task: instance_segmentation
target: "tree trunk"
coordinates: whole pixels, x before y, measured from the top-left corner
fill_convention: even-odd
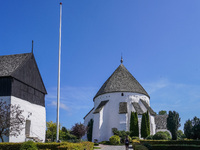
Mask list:
[[[0,137],[2,141],[3,143],[4,141],[4,140],[1,134]]]

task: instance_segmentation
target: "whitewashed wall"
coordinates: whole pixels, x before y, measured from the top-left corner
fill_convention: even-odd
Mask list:
[[[30,137],[37,137],[42,140],[45,141],[45,137],[46,123],[46,112],[45,107],[39,105],[33,104],[29,102],[18,98],[13,96],[11,96],[11,104],[14,105],[20,105],[21,108],[19,109],[24,110],[23,115],[27,120],[31,120],[31,124]],[[9,138],[9,142],[24,142],[25,140],[25,129],[23,129],[18,137],[10,136]],[[24,126],[25,128],[25,123]]]
[[[94,110],[97,108],[101,101],[109,100],[107,103],[100,112],[101,113],[94,114],[93,139],[98,139],[99,143],[101,141],[109,140],[109,138],[113,135],[112,130],[112,128],[117,128],[118,130],[122,130],[129,131],[130,125],[130,119],[131,111],[135,111],[132,105],[133,102],[139,102],[140,98],[141,99],[145,100],[149,105],[149,98],[145,95],[136,93],[124,92],[124,96],[120,96],[122,92],[117,92],[115,93],[109,93],[101,95],[94,99]],[[119,103],[121,102],[127,102],[128,113],[126,114],[119,114]],[[84,124],[87,124],[89,120],[90,120],[92,115],[88,115],[85,119]]]

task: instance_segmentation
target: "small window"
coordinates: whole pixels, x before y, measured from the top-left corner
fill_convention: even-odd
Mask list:
[[[124,93],[121,93],[121,96],[124,96]]]

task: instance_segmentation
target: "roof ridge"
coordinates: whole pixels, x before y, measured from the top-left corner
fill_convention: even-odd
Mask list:
[[[107,93],[122,92],[130,92],[143,94],[149,97],[150,99],[150,97],[143,87],[141,85],[136,79],[127,69],[123,64],[120,64],[118,67],[104,83],[96,94],[93,100],[100,95]]]
[[[23,67],[23,66],[33,54],[31,53],[24,53],[26,54],[30,54],[28,55],[24,58],[24,59],[19,65],[10,75],[11,76],[18,70],[22,67]],[[18,54],[17,53],[17,55],[18,55]],[[19,53],[19,55],[20,55],[20,54]]]
[[[19,54],[16,54],[4,55],[0,55],[0,57],[4,57],[5,56],[5,57],[9,56],[20,55],[30,54],[32,53],[23,53]]]

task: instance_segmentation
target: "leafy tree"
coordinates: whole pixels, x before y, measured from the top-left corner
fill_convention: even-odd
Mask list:
[[[53,123],[53,121],[49,121],[51,122],[47,122],[46,138],[47,139],[51,139],[52,142],[55,141],[56,137],[57,127],[56,123]]]
[[[119,136],[121,139],[122,143],[123,143],[127,135],[128,137],[130,134],[130,132],[128,131],[123,131],[125,130],[120,131],[116,128],[112,128],[112,130],[113,134]]]
[[[177,140],[177,131],[180,126],[180,121],[179,114],[175,111],[171,112],[173,111],[169,111],[169,114],[167,120],[167,129],[171,132],[172,136],[172,140]]]
[[[141,137],[146,138],[148,135],[148,129],[147,124],[147,120],[146,116],[147,116],[145,112],[143,115],[142,113],[142,117],[141,128]]]
[[[77,137],[71,134],[70,131],[71,130],[68,130],[64,127],[63,126],[60,133],[62,134],[60,134],[61,138],[63,141],[67,141],[72,140],[73,141],[77,139]]]
[[[193,136],[193,130],[192,132],[193,128],[192,121],[191,120],[187,120],[185,124],[184,125],[184,133],[186,137],[186,138],[191,139]]]
[[[47,126],[46,135],[46,139],[51,139],[51,140],[53,143],[56,139],[57,128],[57,124],[52,121],[48,121],[50,122],[47,122],[46,128]],[[63,140],[64,132],[60,129],[61,127],[60,125],[59,130],[59,139]]]
[[[160,112],[159,110],[159,115],[167,115],[167,111],[163,110],[161,110]]]
[[[92,118],[88,123],[87,130],[87,137],[88,141],[92,141],[93,125],[93,121],[94,122]]]
[[[146,121],[147,125],[147,136],[151,135],[150,134],[150,120],[148,110],[146,113],[147,123]]]
[[[71,133],[77,137],[79,139],[81,139],[82,136],[85,135],[86,131],[86,127],[81,123],[78,124],[77,122],[72,128],[71,131]]]
[[[185,138],[186,137],[182,130],[178,130],[177,133],[177,139],[180,140]]]
[[[23,115],[22,116],[23,110],[21,110],[19,105],[6,104],[8,103],[1,101],[0,102],[0,137],[3,143],[4,141],[3,136],[12,136],[17,137],[21,132],[24,128],[25,119]]]
[[[200,119],[195,116],[192,121],[193,129],[192,127],[193,139],[199,139],[200,137]]]
[[[130,127],[130,131],[131,137],[134,136],[140,137],[139,136],[139,132],[138,121],[138,117],[137,112],[131,112]]]

